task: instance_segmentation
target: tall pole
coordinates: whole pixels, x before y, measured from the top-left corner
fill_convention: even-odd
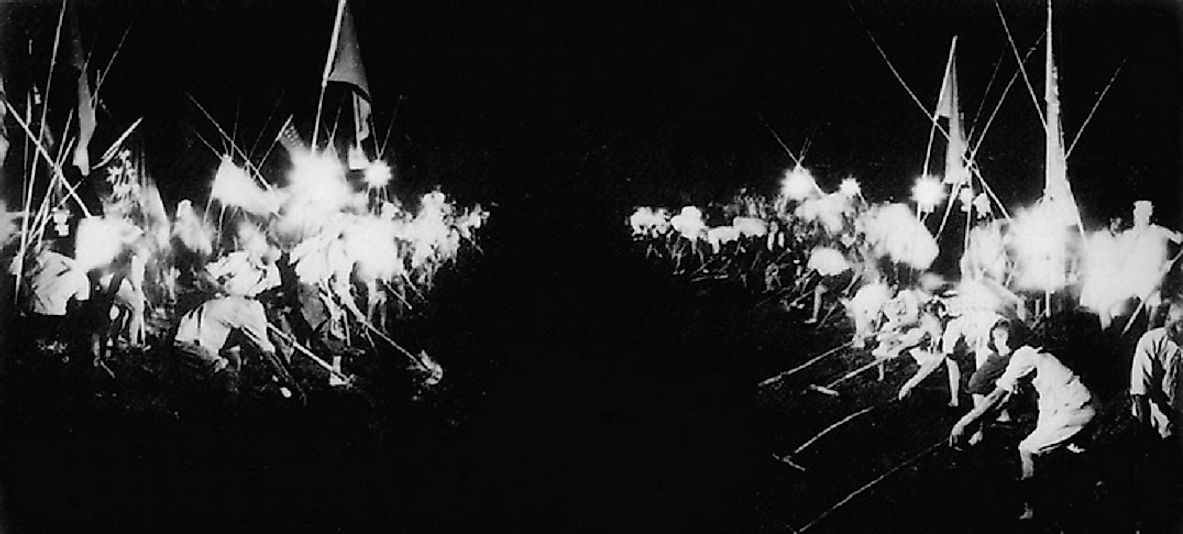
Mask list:
[[[328,80],[332,69],[339,37],[341,23],[345,7],[345,0],[339,0],[338,3],[332,34],[325,65],[322,76],[318,100],[317,109],[312,138],[312,149],[316,150],[319,130],[319,123],[323,109],[323,102]]]

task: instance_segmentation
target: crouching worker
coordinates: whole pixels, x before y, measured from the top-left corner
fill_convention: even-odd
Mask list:
[[[910,354],[918,365],[916,373],[903,384],[897,396],[899,400],[907,399],[911,391],[943,364],[946,368],[950,395],[948,406],[957,408],[960,404],[960,388],[961,374],[959,364],[950,354],[942,352],[937,346],[942,336],[942,326],[938,305],[931,305],[921,317],[920,324],[906,333],[900,343]]]
[[[969,431],[1004,404],[1010,394],[1015,391],[1021,379],[1030,376],[1038,397],[1038,416],[1036,428],[1017,445],[1021,464],[1021,487],[1024,503],[1023,519],[1029,519],[1034,515],[1030,504],[1031,480],[1035,473],[1035,459],[1067,444],[1092,420],[1095,414],[1092,395],[1076,374],[1052,355],[1025,345],[1014,351],[1001,377],[996,381],[994,390],[979,404],[956,423],[950,434],[950,444],[958,446]]]
[[[206,380],[232,403],[238,396],[241,361],[234,350],[228,352],[229,357],[223,356],[222,352],[232,332],[237,330],[262,353],[265,360],[277,373],[286,386],[280,390],[290,397],[292,391],[286,387],[296,388],[294,382],[276,358],[275,347],[267,337],[267,321],[262,303],[251,299],[231,296],[218,298],[207,302],[184,315],[178,326],[174,344],[182,363],[197,372],[199,377]]]

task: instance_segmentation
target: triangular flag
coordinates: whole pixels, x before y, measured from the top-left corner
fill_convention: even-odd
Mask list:
[[[1079,223],[1080,219],[1066,175],[1067,162],[1064,150],[1057,82],[1057,74],[1053,59],[1052,22],[1051,6],[1049,1],[1047,23],[1047,41],[1045,71],[1046,135],[1046,148],[1044,200],[1052,204],[1056,213],[1063,215],[1065,224]]]
[[[949,138],[946,153],[946,161],[944,178],[943,182],[947,184],[956,184],[964,182],[968,175],[963,159],[968,147],[962,130],[959,106],[957,77],[955,53],[956,37],[954,37],[951,47],[942,89],[937,108],[937,116],[949,118]]]
[[[69,13],[70,17],[71,36],[69,65],[78,70],[77,89],[78,139],[74,150],[72,163],[85,175],[90,173],[90,166],[88,146],[97,125],[97,121],[89,83],[89,78],[86,67],[86,62],[81,43],[81,37],[76,13],[72,8]]]
[[[369,88],[352,17],[348,7],[343,12],[332,69],[327,80],[354,85],[365,98],[369,99]]]
[[[353,100],[354,123],[356,135],[355,140],[359,143],[371,134],[369,126],[371,109],[369,100],[370,94],[366,74],[352,17],[350,10],[346,7],[343,11],[340,23],[339,34],[335,49],[332,69],[328,77],[328,81],[350,84],[355,92]]]

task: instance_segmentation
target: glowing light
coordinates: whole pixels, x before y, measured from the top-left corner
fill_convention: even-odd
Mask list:
[[[962,187],[958,194],[958,201],[960,204],[960,208],[962,211],[967,213],[971,211],[973,205],[974,199],[973,191],[968,187]]]
[[[98,217],[88,217],[79,221],[75,243],[75,261],[84,271],[107,266],[130,244],[143,232],[127,220]]]
[[[1038,204],[1030,208],[1019,211],[1014,217],[1009,229],[1008,236],[1013,244],[1016,255],[1016,283],[1019,288],[1031,290],[1054,291],[1063,287],[1066,283],[1067,261],[1068,257],[1067,244],[1069,235],[1068,228],[1062,224],[1056,224],[1059,216],[1049,204]]]
[[[655,210],[648,207],[640,207],[629,217],[629,223],[632,229],[634,236],[657,236],[666,233],[670,228],[670,218],[667,211],[663,209],[659,209]]]
[[[924,175],[917,179],[912,189],[912,200],[916,202],[919,208],[923,212],[931,212],[943,201],[946,196],[944,186],[940,180],[932,176]]]
[[[984,193],[980,193],[974,198],[973,205],[979,216],[984,218],[992,214],[992,206],[989,197]]]
[[[1001,220],[988,224],[980,224],[972,229],[969,235],[968,246],[963,255],[961,262],[962,278],[976,278],[987,277],[997,281],[1003,281],[1006,273],[1007,259],[1004,237],[1002,231]]]
[[[224,205],[238,207],[258,215],[265,215],[276,212],[278,206],[268,194],[260,187],[254,181],[244,170],[236,166],[229,156],[224,156],[216,173],[210,196]]]
[[[846,178],[841,183],[839,187],[839,193],[848,197],[856,197],[861,195],[861,185],[855,178]]]
[[[829,247],[816,247],[811,252],[808,262],[807,267],[816,271],[823,276],[832,276],[840,274],[850,269],[851,266],[844,256],[839,251]]]
[[[768,232],[768,225],[764,220],[754,217],[741,217],[733,218],[732,227],[738,231],[740,236],[747,237],[764,237]]]
[[[403,270],[398,244],[395,239],[396,225],[394,221],[374,216],[358,216],[344,233],[345,253],[358,266],[357,273],[361,281],[379,280],[390,281]]]
[[[865,229],[867,242],[873,246],[873,250],[877,255],[890,258],[897,262],[903,263],[920,270],[928,269],[940,251],[936,241],[926,227],[917,219],[906,205],[896,203],[876,206],[864,214],[860,226]]]
[[[670,219],[670,223],[674,230],[687,239],[694,241],[704,237],[706,226],[702,218],[702,212],[696,206],[684,206],[679,213]]]
[[[1111,313],[1132,296],[1131,285],[1122,267],[1125,261],[1136,256],[1127,254],[1120,239],[1106,230],[1101,230],[1090,235],[1083,259],[1080,302],[1081,306],[1100,314]]]
[[[802,166],[798,165],[792,169],[787,171],[781,183],[781,195],[791,200],[799,201],[804,200],[819,193],[819,189],[814,178],[810,172]]]
[[[390,166],[383,161],[379,160],[370,163],[365,169],[364,174],[364,180],[368,188],[375,189],[386,187],[392,178],[392,170]]]
[[[172,234],[181,244],[189,250],[200,255],[208,255],[212,253],[213,247],[213,231],[211,227],[203,223],[202,219],[189,200],[182,200],[177,205]]]
[[[961,313],[972,312],[991,312],[1000,313],[1009,307],[1019,304],[1021,300],[999,283],[988,279],[964,279],[956,285],[956,306]]]
[[[452,230],[446,220],[452,215],[453,207],[447,203],[446,197],[442,192],[436,191],[425,195],[421,198],[419,211],[411,222],[403,227],[401,237],[411,242],[413,247],[411,262],[413,268],[422,267],[439,252],[442,261],[454,257],[460,236],[452,237]]]
[[[707,240],[716,254],[721,250],[722,245],[738,240],[740,233],[738,229],[732,226],[720,226],[707,229],[706,234]]]
[[[852,207],[849,201],[850,197],[839,194],[831,194],[817,198],[809,199],[797,206],[794,214],[801,219],[812,222],[816,221],[820,222],[827,232],[833,235],[839,234],[845,228],[846,222],[845,215],[852,212]]]
[[[279,226],[280,233],[293,234],[300,237],[314,233],[328,220],[354,202],[353,192],[345,178],[345,170],[342,164],[330,154],[322,153],[299,153],[292,156],[293,167],[287,174],[286,196]]]

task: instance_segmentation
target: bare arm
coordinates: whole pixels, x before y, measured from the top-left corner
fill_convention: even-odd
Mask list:
[[[1004,389],[996,388],[977,406],[964,416],[954,425],[949,438],[950,444],[955,446],[959,444],[970,426],[976,423],[986,414],[1000,407],[1008,396],[1008,392]]]

